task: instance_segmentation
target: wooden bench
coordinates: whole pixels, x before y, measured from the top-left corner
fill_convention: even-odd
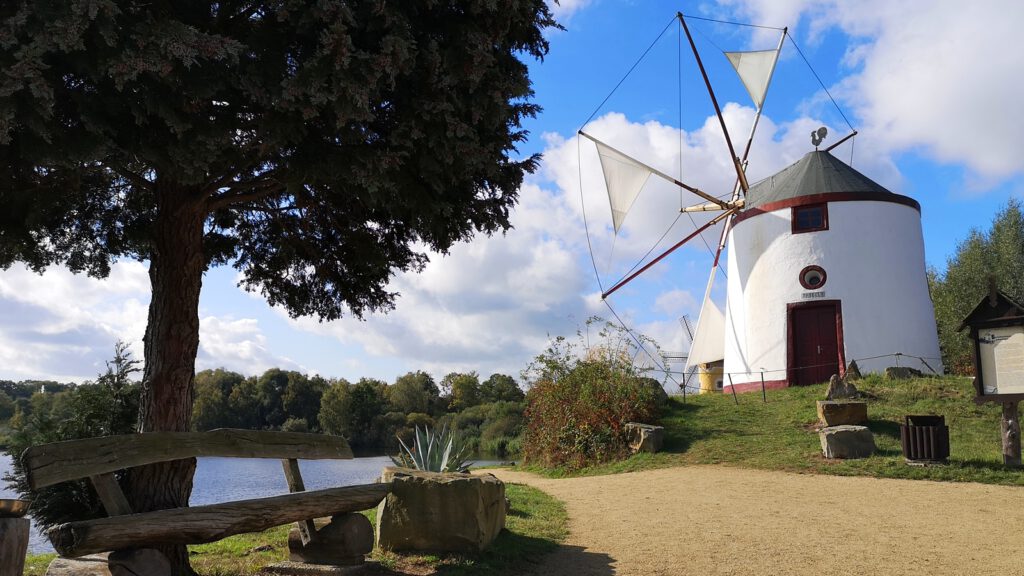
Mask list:
[[[208,432],[158,432],[68,441],[36,446],[28,449],[23,456],[30,487],[37,489],[66,481],[89,477],[109,517],[64,523],[49,529],[48,535],[56,551],[63,557],[74,558],[98,552],[147,547],[159,544],[197,544],[215,541],[235,534],[262,531],[272,527],[297,522],[303,543],[308,543],[315,531],[312,519],[369,509],[379,503],[390,491],[390,484],[382,483],[305,491],[297,459],[349,459],[354,456],[344,438],[315,434],[221,429]],[[201,456],[281,459],[290,494],[271,497],[134,514],[114,475],[116,471],[137,466]]]

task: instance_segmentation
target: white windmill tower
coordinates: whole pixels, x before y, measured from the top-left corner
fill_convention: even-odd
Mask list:
[[[856,358],[862,371],[878,371],[897,362],[934,372],[941,371],[934,313],[927,288],[919,203],[889,191],[833,156],[830,151],[858,133],[854,132],[824,150],[816,149],[826,135],[824,128],[811,134],[815,150],[784,170],[751,186],[744,175],[750,148],[786,32],[783,28],[776,50],[725,53],[756,105],[755,118],[742,156],[737,155],[701,59],[682,14],[676,14],[694,54],[720,122],[736,173],[736,183],[727,201],[671,177],[607,145],[581,130],[580,134],[596,143],[605,177],[616,233],[634,201],[652,173],[700,197],[704,202],[681,209],[686,212],[718,211],[706,224],[602,294],[604,299],[685,243],[719,222],[724,222],[688,359],[688,367],[701,366],[710,382],[724,367],[725,387],[736,391],[825,381],[833,374],[844,374],[848,361]],[[710,298],[723,249],[729,246],[725,313]]]

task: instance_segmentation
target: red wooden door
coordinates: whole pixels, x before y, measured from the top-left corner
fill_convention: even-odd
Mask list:
[[[833,374],[839,373],[839,357],[836,307],[833,303],[819,306],[797,308],[793,310],[793,340],[791,344],[795,348],[793,372],[795,385],[806,385],[828,381]]]

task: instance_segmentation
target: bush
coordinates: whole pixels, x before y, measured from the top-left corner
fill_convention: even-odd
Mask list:
[[[596,339],[580,336],[581,343],[593,341],[600,343],[585,347],[581,354],[563,338],[557,339],[552,347],[537,358],[532,366],[535,377],[527,395],[526,428],[523,440],[523,457],[529,462],[551,467],[562,467],[575,470],[628,455],[628,442],[625,431],[626,422],[653,422],[657,419],[661,404],[659,396],[643,375],[646,369],[633,363],[637,351],[629,334],[605,322]],[[587,330],[599,319],[590,319]]]
[[[114,360],[108,363],[107,373],[100,376],[95,384],[87,383],[59,393],[37,393],[33,396],[35,406],[29,415],[21,413],[15,417],[17,428],[10,436],[6,450],[13,460],[13,473],[4,478],[21,498],[32,500],[30,511],[36,525],[44,529],[62,522],[104,517],[105,511],[90,483],[84,479],[33,490],[29,487],[21,454],[28,447],[45,443],[102,436],[135,433],[141,387],[130,379],[139,361],[132,360],[126,346],[118,342]],[[124,472],[116,473],[119,481]]]

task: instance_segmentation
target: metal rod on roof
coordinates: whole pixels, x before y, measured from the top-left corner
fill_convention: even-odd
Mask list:
[[[858,131],[854,130],[854,131],[846,136],[835,143],[827,147],[824,151],[829,152],[835,148],[842,144],[848,140],[858,135]]]

